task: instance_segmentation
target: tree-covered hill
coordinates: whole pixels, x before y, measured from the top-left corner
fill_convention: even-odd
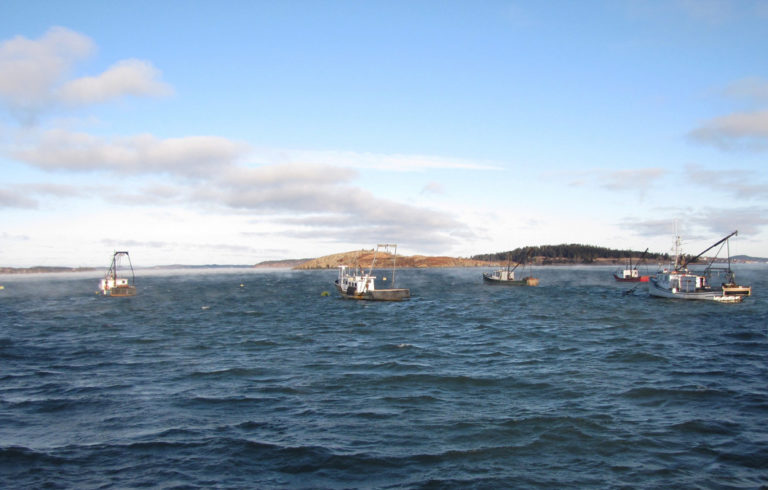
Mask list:
[[[562,244],[558,245],[529,246],[507,251],[488,254],[475,255],[471,259],[491,261],[506,261],[508,256],[513,261],[519,263],[533,262],[540,263],[591,263],[599,259],[628,259],[639,260],[644,252],[633,250],[619,250],[589,245],[577,244]],[[648,253],[644,255],[644,260],[669,260],[669,254]]]

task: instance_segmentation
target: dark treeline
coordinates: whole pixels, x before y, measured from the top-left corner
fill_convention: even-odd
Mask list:
[[[639,260],[643,251],[618,250],[595,246],[578,244],[562,244],[556,245],[533,246],[518,248],[508,252],[500,252],[488,254],[474,255],[471,259],[491,261],[507,261],[508,253],[511,260],[517,263],[535,262],[553,262],[590,263],[598,259],[626,259],[631,258]],[[660,254],[647,252],[643,258],[647,260],[669,260],[669,254]]]

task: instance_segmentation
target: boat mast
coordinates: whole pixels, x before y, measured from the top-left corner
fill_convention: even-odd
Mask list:
[[[114,251],[112,260],[109,268],[107,274],[108,279],[110,279],[114,281],[116,278],[116,260],[117,252],[115,252]]]

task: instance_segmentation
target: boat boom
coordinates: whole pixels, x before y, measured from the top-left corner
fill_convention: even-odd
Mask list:
[[[738,234],[738,230],[736,230],[731,233],[717,242],[712,245],[700,253],[696,256],[689,260],[684,259],[678,269],[682,269],[686,267],[690,263],[696,262],[702,255],[712,249],[726,241],[730,238]]]

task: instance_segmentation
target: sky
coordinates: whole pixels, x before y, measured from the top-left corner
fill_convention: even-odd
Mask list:
[[[768,0],[444,1],[139,1],[131,2],[2,0],[0,12],[0,266],[106,266],[114,250],[129,250],[134,266],[173,264],[252,264],[267,260],[307,258],[397,242],[399,254],[467,256],[537,245],[572,243],[669,253],[676,233],[682,236],[684,251],[697,253],[736,229],[729,252],[768,258]]]

